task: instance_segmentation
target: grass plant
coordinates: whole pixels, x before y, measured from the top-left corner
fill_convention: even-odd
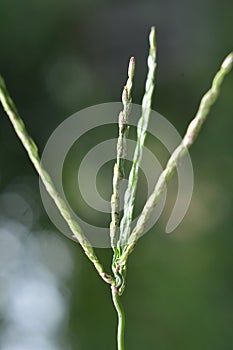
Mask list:
[[[3,107],[10,120],[15,131],[27,152],[47,191],[55,203],[60,213],[67,223],[76,239],[102,279],[110,285],[113,303],[117,312],[118,319],[117,336],[117,350],[125,350],[124,341],[125,317],[121,297],[125,289],[127,261],[143,231],[145,225],[165,188],[167,183],[173,175],[178,162],[196,139],[211,107],[218,98],[222,82],[233,66],[233,52],[226,57],[214,78],[211,86],[201,100],[197,113],[189,125],[181,143],[174,151],[161,174],[138,219],[135,227],[131,228],[138,178],[138,174],[143,153],[143,147],[145,140],[151,111],[156,65],[156,41],[155,28],[152,27],[149,38],[148,73],[145,86],[145,93],[142,100],[142,113],[137,126],[137,140],[128,181],[128,185],[124,197],[124,210],[122,219],[120,220],[119,204],[120,200],[120,182],[124,176],[124,161],[126,150],[127,125],[132,101],[132,90],[135,67],[135,59],[131,58],[129,64],[127,81],[122,93],[122,110],[119,116],[119,135],[117,145],[116,160],[113,173],[113,193],[111,199],[111,215],[110,234],[113,253],[112,266],[112,275],[106,273],[94,250],[79,225],[72,216],[66,204],[57,191],[50,176],[41,163],[37,146],[28,133],[25,126],[7,89],[3,79],[0,75],[0,99]]]

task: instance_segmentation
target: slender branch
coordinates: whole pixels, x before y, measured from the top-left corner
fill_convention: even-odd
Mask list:
[[[152,27],[149,38],[150,47],[148,59],[148,73],[145,88],[145,93],[142,102],[142,115],[138,122],[137,133],[137,142],[134,154],[132,167],[129,176],[128,187],[125,194],[124,201],[124,215],[121,221],[120,228],[120,235],[119,244],[122,248],[126,245],[129,236],[133,213],[137,186],[139,169],[141,161],[143,150],[143,146],[145,141],[146,135],[146,131],[148,126],[151,109],[151,105],[152,97],[154,89],[154,77],[156,66],[156,44],[155,29],[156,28]]]
[[[148,199],[145,205],[134,229],[129,239],[128,244],[121,257],[120,258],[119,264],[126,264],[127,258],[134,248],[135,245],[144,229],[145,225],[160,197],[166,187],[166,184],[172,176],[177,165],[182,156],[187,152],[189,147],[193,144],[198,135],[203,124],[209,112],[211,107],[215,102],[219,96],[221,85],[225,77],[230,71],[233,65],[233,53],[230,53],[223,62],[220,69],[214,77],[211,88],[207,92],[202,98],[196,115],[189,125],[185,135],[180,145],[175,149],[168,162],[165,169],[161,174],[155,187],[152,193]]]
[[[122,93],[122,99],[123,109],[119,115],[119,133],[117,145],[117,160],[114,166],[113,183],[113,193],[111,199],[111,219],[110,230],[111,244],[114,251],[117,244],[119,231],[119,219],[120,215],[119,211],[120,199],[119,195],[120,187],[120,182],[124,176],[124,159],[126,155],[126,135],[128,128],[128,118],[130,113],[131,107],[131,103],[132,99],[131,94],[132,87],[135,68],[135,60],[132,56],[129,62],[128,73],[128,79]]]
[[[119,350],[123,350],[125,349],[124,342],[125,322],[125,315],[123,306],[120,300],[120,296],[119,295],[115,289],[113,285],[111,288],[112,296],[112,298],[115,308],[117,312],[118,319],[117,334],[117,349]]]
[[[2,104],[4,109],[8,116],[13,126],[15,131],[22,143],[27,152],[29,157],[32,162],[42,181],[47,191],[55,203],[59,211],[71,230],[74,236],[78,241],[82,247],[85,253],[89,259],[95,267],[98,273],[102,278],[106,282],[112,285],[115,283],[113,277],[104,272],[103,268],[89,242],[82,232],[80,227],[77,222],[73,219],[65,202],[59,195],[54,187],[51,177],[49,175],[43,167],[41,163],[37,147],[35,143],[28,133],[23,122],[18,113],[16,107],[7,90],[5,83],[0,75],[0,100]]]

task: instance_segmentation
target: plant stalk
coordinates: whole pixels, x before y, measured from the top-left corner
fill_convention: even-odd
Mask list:
[[[113,285],[111,288],[113,304],[114,304],[117,314],[118,319],[117,332],[117,349],[120,350],[125,350],[124,338],[125,328],[125,315],[124,310],[122,302],[121,304],[120,296],[117,292],[116,288]]]
[[[119,236],[119,226],[120,214],[119,210],[120,200],[120,183],[124,176],[124,159],[126,155],[126,136],[128,129],[128,120],[131,108],[131,104],[132,100],[131,93],[133,83],[133,79],[135,70],[135,61],[134,57],[131,57],[128,68],[128,78],[126,84],[123,89],[122,98],[123,110],[120,112],[119,117],[118,126],[119,124],[119,134],[117,144],[117,157],[116,162],[114,166],[113,179],[113,193],[111,197],[111,218],[110,231],[111,245],[114,252],[116,248]]]
[[[5,83],[0,75],[0,100],[6,113],[8,116],[12,124],[17,135],[21,141],[28,154],[29,157],[40,177],[47,191],[55,203],[60,213],[65,220],[72,232],[74,236],[80,244],[88,258],[92,262],[96,269],[98,273],[105,282],[111,284],[111,285],[115,284],[113,277],[104,272],[103,266],[102,266],[89,242],[83,233],[78,223],[73,219],[65,202],[59,195],[55,188],[52,180],[50,176],[42,166],[37,146],[31,137],[30,137],[22,120],[20,117],[15,105],[8,92]]]
[[[154,90],[154,84],[156,65],[156,38],[155,29],[156,28],[152,27],[149,37],[149,44],[150,46],[148,60],[147,59],[148,67],[148,73],[145,86],[145,92],[144,96],[142,100],[142,114],[139,120],[137,128],[137,141],[133,158],[133,163],[130,171],[127,190],[126,189],[124,200],[124,214],[120,224],[120,233],[119,246],[124,247],[127,245],[128,240],[130,233],[136,194],[138,179],[139,170],[141,162],[143,152],[143,148],[146,136],[146,133],[150,117],[151,111],[152,98]]]
[[[202,98],[196,115],[189,125],[181,143],[174,151],[169,160],[165,168],[161,174],[152,193],[147,200],[147,201],[130,236],[126,247],[119,260],[119,265],[125,265],[130,254],[133,250],[144,229],[146,222],[150,217],[154,207],[157,203],[166,187],[167,183],[173,175],[176,167],[183,156],[195,141],[208,114],[212,106],[216,101],[220,92],[222,83],[225,77],[230,71],[233,65],[233,51],[224,60],[219,70],[213,80],[211,87]]]

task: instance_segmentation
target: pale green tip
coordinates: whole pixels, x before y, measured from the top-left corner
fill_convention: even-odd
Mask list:
[[[133,57],[131,57],[129,62],[128,73],[128,77],[131,79],[133,79],[134,74],[135,70],[135,58]]]
[[[231,52],[224,60],[222,64],[222,68],[228,70],[226,71],[230,71],[232,69],[233,63],[233,52]]]
[[[150,47],[155,49],[156,47],[156,31],[154,26],[152,26],[151,29],[150,33],[149,38]]]

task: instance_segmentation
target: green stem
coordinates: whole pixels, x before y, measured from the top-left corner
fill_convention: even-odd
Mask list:
[[[146,222],[150,217],[153,210],[165,188],[167,183],[173,175],[176,167],[183,156],[195,141],[208,114],[212,106],[216,101],[219,95],[222,83],[225,77],[230,71],[233,65],[233,52],[226,57],[214,78],[211,87],[202,98],[196,115],[189,125],[181,143],[174,151],[169,160],[165,168],[161,174],[152,193],[149,197],[145,205],[131,234],[127,245],[118,262],[121,265],[125,265],[129,255],[133,250],[144,229]]]
[[[130,113],[131,107],[131,103],[132,99],[131,94],[132,87],[135,68],[135,60],[132,56],[129,63],[128,72],[128,78],[123,90],[122,95],[122,99],[123,109],[119,115],[119,133],[117,145],[117,160],[114,167],[113,180],[113,193],[111,199],[111,220],[110,229],[111,245],[114,252],[117,245],[119,230],[119,222],[120,214],[119,210],[120,198],[120,183],[124,176],[124,159],[126,155],[126,136],[128,129],[128,118]]]
[[[156,42],[155,29],[156,28],[152,27],[149,37],[149,42],[150,46],[148,60],[148,73],[146,82],[145,87],[145,93],[142,102],[142,114],[139,120],[137,128],[137,141],[136,145],[133,159],[133,163],[130,171],[127,190],[126,189],[124,200],[124,214],[120,224],[120,233],[119,246],[124,247],[127,245],[128,238],[130,233],[136,193],[138,180],[139,170],[141,162],[146,134],[151,112],[151,108],[152,98],[154,90],[154,79],[156,67]]]
[[[111,288],[113,304],[114,304],[117,314],[118,318],[117,335],[117,349],[120,350],[124,350],[125,348],[124,342],[125,324],[125,315],[123,306],[120,300],[120,295],[119,295],[113,285]]]
[[[60,197],[55,188],[52,180],[50,176],[43,167],[41,163],[40,158],[36,144],[33,140],[29,135],[21,118],[20,117],[15,105],[8,92],[5,83],[0,75],[0,100],[6,113],[8,116],[12,124],[17,135],[21,141],[28,154],[29,157],[40,177],[47,191],[55,203],[60,213],[65,220],[72,232],[74,236],[78,241],[89,259],[95,267],[98,273],[104,281],[112,285],[115,283],[113,277],[104,272],[104,270],[94,251],[89,242],[83,233],[80,227],[76,221],[72,217],[66,204],[64,200]]]

